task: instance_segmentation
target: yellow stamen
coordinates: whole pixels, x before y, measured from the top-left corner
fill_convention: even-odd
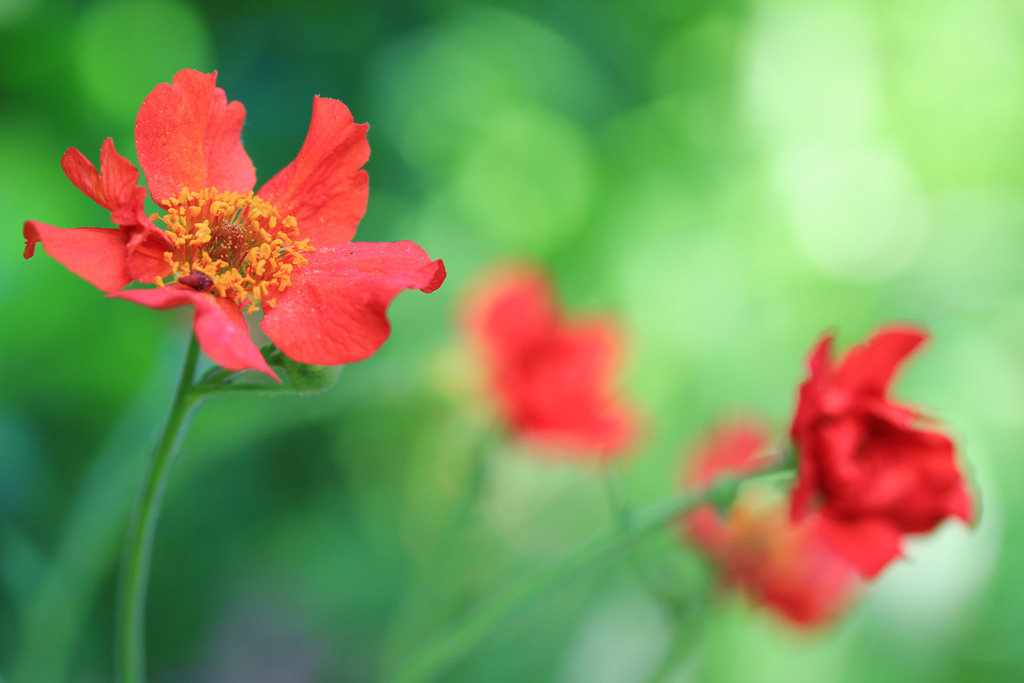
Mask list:
[[[294,268],[309,262],[302,254],[314,251],[306,239],[298,241],[297,220],[291,216],[282,217],[277,209],[252,193],[218,192],[215,187],[193,192],[185,187],[178,196],[167,201],[167,214],[159,218],[166,226],[173,249],[163,255],[173,271],[169,278],[156,281],[159,286],[171,284],[180,277],[196,272],[205,274],[213,283],[209,290],[218,296],[232,299],[241,305],[248,303],[247,314],[260,308],[273,308],[277,298],[265,298],[270,291],[282,291],[290,285]]]

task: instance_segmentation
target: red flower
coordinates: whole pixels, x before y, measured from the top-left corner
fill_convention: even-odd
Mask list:
[[[496,396],[503,419],[517,435],[570,456],[608,458],[624,452],[634,441],[635,421],[632,412],[619,401],[610,387],[619,364],[620,340],[616,327],[607,320],[597,319],[567,323],[558,310],[547,278],[538,270],[518,266],[492,279],[481,287],[481,293],[468,305],[467,327],[484,360],[491,389]]]
[[[63,229],[33,221],[25,222],[26,258],[31,257],[38,241],[63,265],[110,295],[158,309],[189,305],[195,308],[194,331],[205,353],[227,370],[259,370],[276,378],[250,338],[243,314],[263,310],[262,328],[280,350],[301,363],[328,365],[354,362],[372,355],[390,334],[386,311],[391,300],[404,289],[434,290],[444,281],[445,268],[413,243],[350,243],[367,204],[368,178],[361,168],[369,156],[365,124],[357,125],[342,102],[315,96],[311,126],[297,158],[254,193],[255,170],[240,141],[246,109],[215,86],[216,75],[183,69],[170,83],[159,84],[145,99],[136,118],[136,148],[154,200],[165,213],[148,218],[142,208],[147,189],[138,186],[138,169],[117,153],[110,138],[102,146],[100,172],[75,148],[64,154],[62,166],[72,183],[110,212],[119,229],[86,228]],[[122,289],[132,281],[159,285],[154,289]]]
[[[791,433],[799,458],[799,477],[792,499],[792,514],[798,519],[810,514],[818,518],[822,539],[856,566],[865,577],[872,577],[901,553],[901,536],[930,531],[949,515],[971,520],[971,501],[957,466],[952,440],[937,430],[919,427],[920,413],[890,401],[887,390],[899,366],[928,336],[922,331],[907,327],[890,327],[881,330],[865,344],[852,349],[837,365],[831,359],[832,336],[825,336],[812,352],[808,361],[810,376],[801,387]]]
[[[784,499],[771,496],[769,492],[743,490],[725,517],[721,517],[712,506],[704,506],[687,515],[684,522],[689,538],[719,566],[724,583],[743,591],[754,601],[770,608],[797,625],[813,627],[831,620],[846,606],[857,584],[856,575],[847,563],[824,546],[816,535],[813,521],[794,522],[789,519]],[[725,474],[739,475],[760,470],[771,463],[764,457],[768,440],[761,428],[748,424],[735,424],[718,428],[691,461],[686,481],[688,485],[708,486]]]

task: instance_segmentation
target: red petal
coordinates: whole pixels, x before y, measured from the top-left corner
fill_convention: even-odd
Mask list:
[[[636,416],[621,402],[595,392],[586,392],[585,396],[557,393],[559,387],[550,387],[554,390],[549,398],[536,391],[531,395],[526,392],[518,392],[508,410],[511,414],[510,419],[524,438],[556,450],[566,457],[604,460],[625,455],[636,439],[638,429]],[[553,404],[560,399],[563,405],[558,408]],[[544,384],[537,384],[532,389],[543,389]]]
[[[831,368],[831,353],[834,337],[830,334],[825,334],[814,347],[808,357],[806,363],[808,371],[808,378],[800,385],[798,402],[791,428],[791,435],[794,440],[799,440],[808,427],[817,417],[820,411],[821,395],[826,385]]]
[[[270,369],[259,350],[251,340],[245,320],[237,304],[231,300],[196,291],[184,286],[170,286],[161,288],[129,290],[113,293],[109,296],[128,300],[150,308],[162,310],[188,305],[195,307],[194,331],[202,349],[212,360],[226,369],[234,371],[251,370],[262,372],[279,381],[278,376]]]
[[[821,475],[820,466],[818,461],[821,457],[819,442],[816,432],[810,428],[799,432],[794,432],[791,444],[796,451],[797,467],[797,480],[791,494],[791,501],[790,514],[793,521],[800,521],[807,515],[812,503],[821,486]],[[804,401],[804,394],[802,390],[800,401]]]
[[[700,445],[690,460],[688,471],[685,481],[689,484],[707,485],[723,475],[738,475],[756,471],[765,466],[768,442],[768,435],[766,430],[752,421],[746,420],[738,420],[716,427],[704,443]]]
[[[241,132],[246,113],[243,105],[238,102],[228,103],[224,90],[215,87],[216,73],[208,74],[186,68],[174,75],[173,84],[161,83],[145,99],[137,116],[135,132],[137,153],[154,200],[161,203],[178,195],[185,186],[193,190],[215,187],[219,190],[246,193],[255,186],[255,170],[242,145]]]
[[[791,521],[798,522],[804,519],[808,513],[812,499],[818,488],[818,475],[817,468],[812,458],[798,454],[798,478],[791,493],[790,514]]]
[[[322,247],[309,255],[309,263],[295,270],[286,291],[268,293],[267,299],[276,299],[276,305],[267,309],[261,327],[287,356],[301,363],[328,365],[356,362],[372,355],[389,336],[390,326],[385,312],[392,299],[404,289],[435,290],[444,271],[441,261],[434,261],[415,243],[404,241],[393,243],[351,243]]]
[[[765,557],[751,567],[747,585],[761,601],[778,610],[799,626],[813,628],[831,621],[848,605],[858,583],[854,569],[848,562],[824,546],[815,532],[815,525],[811,523],[793,525],[785,522],[784,516],[775,517],[773,511],[766,510],[760,513],[767,519],[755,523],[755,528],[762,525],[763,531],[749,540],[753,546],[764,545],[770,548]],[[778,519],[777,527],[771,523]]]
[[[65,153],[61,162],[63,170],[75,185],[100,205],[111,211],[111,219],[125,230],[127,237],[127,272],[133,281],[152,282],[167,275],[171,271],[163,255],[173,247],[164,232],[157,228],[145,213],[144,204],[147,192],[145,188],[138,186],[139,173],[133,164],[117,152],[112,139],[108,138],[101,147],[101,164],[102,176],[80,151],[72,148]]]
[[[66,151],[61,160],[61,166],[68,177],[77,187],[101,206],[113,212],[132,201],[138,184],[139,172],[131,162],[117,152],[112,139],[107,137],[101,148],[101,173],[97,172],[94,166],[79,150],[72,148]]]
[[[109,209],[103,191],[100,175],[93,164],[76,148],[71,148],[66,151],[61,160],[61,166],[67,176],[75,186],[101,206]]]
[[[974,516],[973,511],[974,506],[970,494],[962,483],[951,495],[948,503],[950,514],[959,518],[967,524],[971,524]]]
[[[950,506],[961,503],[953,497],[962,487],[962,479],[957,467],[954,446],[948,437],[938,432],[915,429],[898,428],[885,424],[871,426],[866,438],[855,453],[830,457],[834,477],[828,486],[829,498],[824,504],[841,517],[867,516],[884,518],[904,533],[929,531],[953,512]]]
[[[636,418],[614,390],[622,344],[618,330],[610,321],[592,321],[571,326],[565,325],[554,331],[544,347],[534,349],[508,365],[501,379],[507,402],[526,437],[587,456],[609,457],[625,453],[636,436]]]
[[[842,520],[823,514],[817,520],[816,531],[821,541],[837,554],[846,559],[866,578],[873,578],[893,560],[901,556],[901,535],[898,529],[886,521],[877,519]]]
[[[496,366],[504,365],[512,358],[546,341],[555,331],[559,323],[559,314],[548,278],[537,269],[527,266],[512,266],[490,276],[480,283],[477,294],[466,303],[464,325],[479,345],[490,363]]]
[[[848,562],[824,546],[816,533],[813,522],[794,524],[787,520],[783,509],[774,503],[772,498],[759,495],[756,491],[744,490],[726,516],[718,517],[708,505],[687,516],[690,538],[717,565],[722,582],[746,593],[754,602],[772,609],[797,625],[810,628],[823,625],[838,615],[848,603],[857,585],[855,572]]]
[[[896,428],[912,429],[916,423],[926,418],[918,410],[893,403],[886,398],[876,396],[861,400],[859,407],[867,414]]]
[[[341,101],[315,96],[311,124],[304,143],[296,159],[278,173],[259,190],[259,196],[271,203],[283,214],[296,217],[301,237],[310,239],[314,246],[337,244],[351,240],[365,211],[368,195],[368,175],[361,168],[371,153],[366,138],[367,124],[355,124],[352,114]]]
[[[36,242],[42,242],[48,254],[74,273],[105,292],[115,291],[132,281],[127,271],[126,233],[117,229],[90,228],[65,229],[34,221],[27,221],[24,225],[23,233],[26,240],[25,258],[33,257]]]
[[[812,379],[825,373],[830,369],[830,359],[834,338],[833,334],[824,334],[812,350],[807,361],[807,367]]]
[[[797,444],[799,449],[798,470],[799,479],[792,495],[792,511],[794,519],[801,519],[816,495],[820,494],[822,506],[835,506],[837,499],[851,498],[857,501],[865,493],[858,485],[864,476],[858,453],[864,446],[868,426],[854,417],[843,416],[820,422],[814,430],[809,430],[802,441]]]
[[[151,283],[168,275],[172,270],[164,255],[174,248],[167,236],[167,232],[159,229],[144,215],[143,206],[146,192],[145,188],[139,187],[135,189],[133,200],[124,206],[121,213],[115,211],[111,217],[124,228],[129,236],[127,244],[128,256],[128,271],[133,280],[140,282]]]
[[[101,174],[103,191],[107,202],[107,208],[113,210],[130,202],[134,195],[139,179],[139,172],[131,162],[117,152],[112,138],[107,138],[101,148]]]
[[[927,332],[911,327],[889,327],[882,329],[864,344],[857,346],[849,351],[840,365],[835,376],[835,383],[849,390],[858,390],[872,393],[885,394],[899,367],[928,337]]]
[[[132,279],[137,282],[152,283],[169,275],[173,271],[164,256],[172,248],[163,231],[151,226],[152,229],[138,229],[131,232],[127,245],[128,253],[128,272]]]
[[[637,420],[631,407],[619,399],[614,385],[620,362],[622,342],[618,327],[606,319],[593,319],[573,324],[563,323],[547,275],[530,266],[513,266],[486,278],[466,307],[464,324],[478,345],[505,420],[522,437],[555,450],[560,457],[606,458],[622,454],[636,438]]]
[[[729,540],[727,528],[723,519],[711,505],[705,505],[697,508],[681,518],[682,527],[695,545],[706,553],[717,559],[727,550],[727,545]]]

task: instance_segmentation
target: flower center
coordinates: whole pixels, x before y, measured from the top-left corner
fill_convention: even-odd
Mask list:
[[[314,251],[306,239],[298,241],[297,220],[291,216],[281,217],[276,208],[252,193],[219,192],[213,187],[194,192],[185,187],[177,197],[167,201],[167,214],[158,218],[165,224],[174,248],[164,254],[173,271],[168,281],[157,280],[159,286],[176,283],[234,300],[240,304],[249,303],[247,313],[276,304],[276,299],[266,297],[270,291],[283,291],[289,286],[292,270],[308,262],[302,254]]]

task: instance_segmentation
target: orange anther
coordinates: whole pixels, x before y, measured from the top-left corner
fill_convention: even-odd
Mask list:
[[[300,267],[308,261],[301,254],[313,251],[306,240],[296,242],[298,237],[297,220],[291,216],[281,216],[275,207],[251,193],[218,192],[214,187],[196,192],[184,188],[179,195],[164,202],[167,212],[164,216],[153,216],[167,226],[166,233],[173,247],[163,256],[172,270],[168,282],[193,273],[203,273],[213,284],[209,291],[217,296],[231,299],[251,312],[259,309],[269,291],[282,291],[290,285],[290,275],[296,266]],[[272,307],[277,300],[266,300],[266,305]],[[160,278],[158,285],[163,286],[168,283]]]

